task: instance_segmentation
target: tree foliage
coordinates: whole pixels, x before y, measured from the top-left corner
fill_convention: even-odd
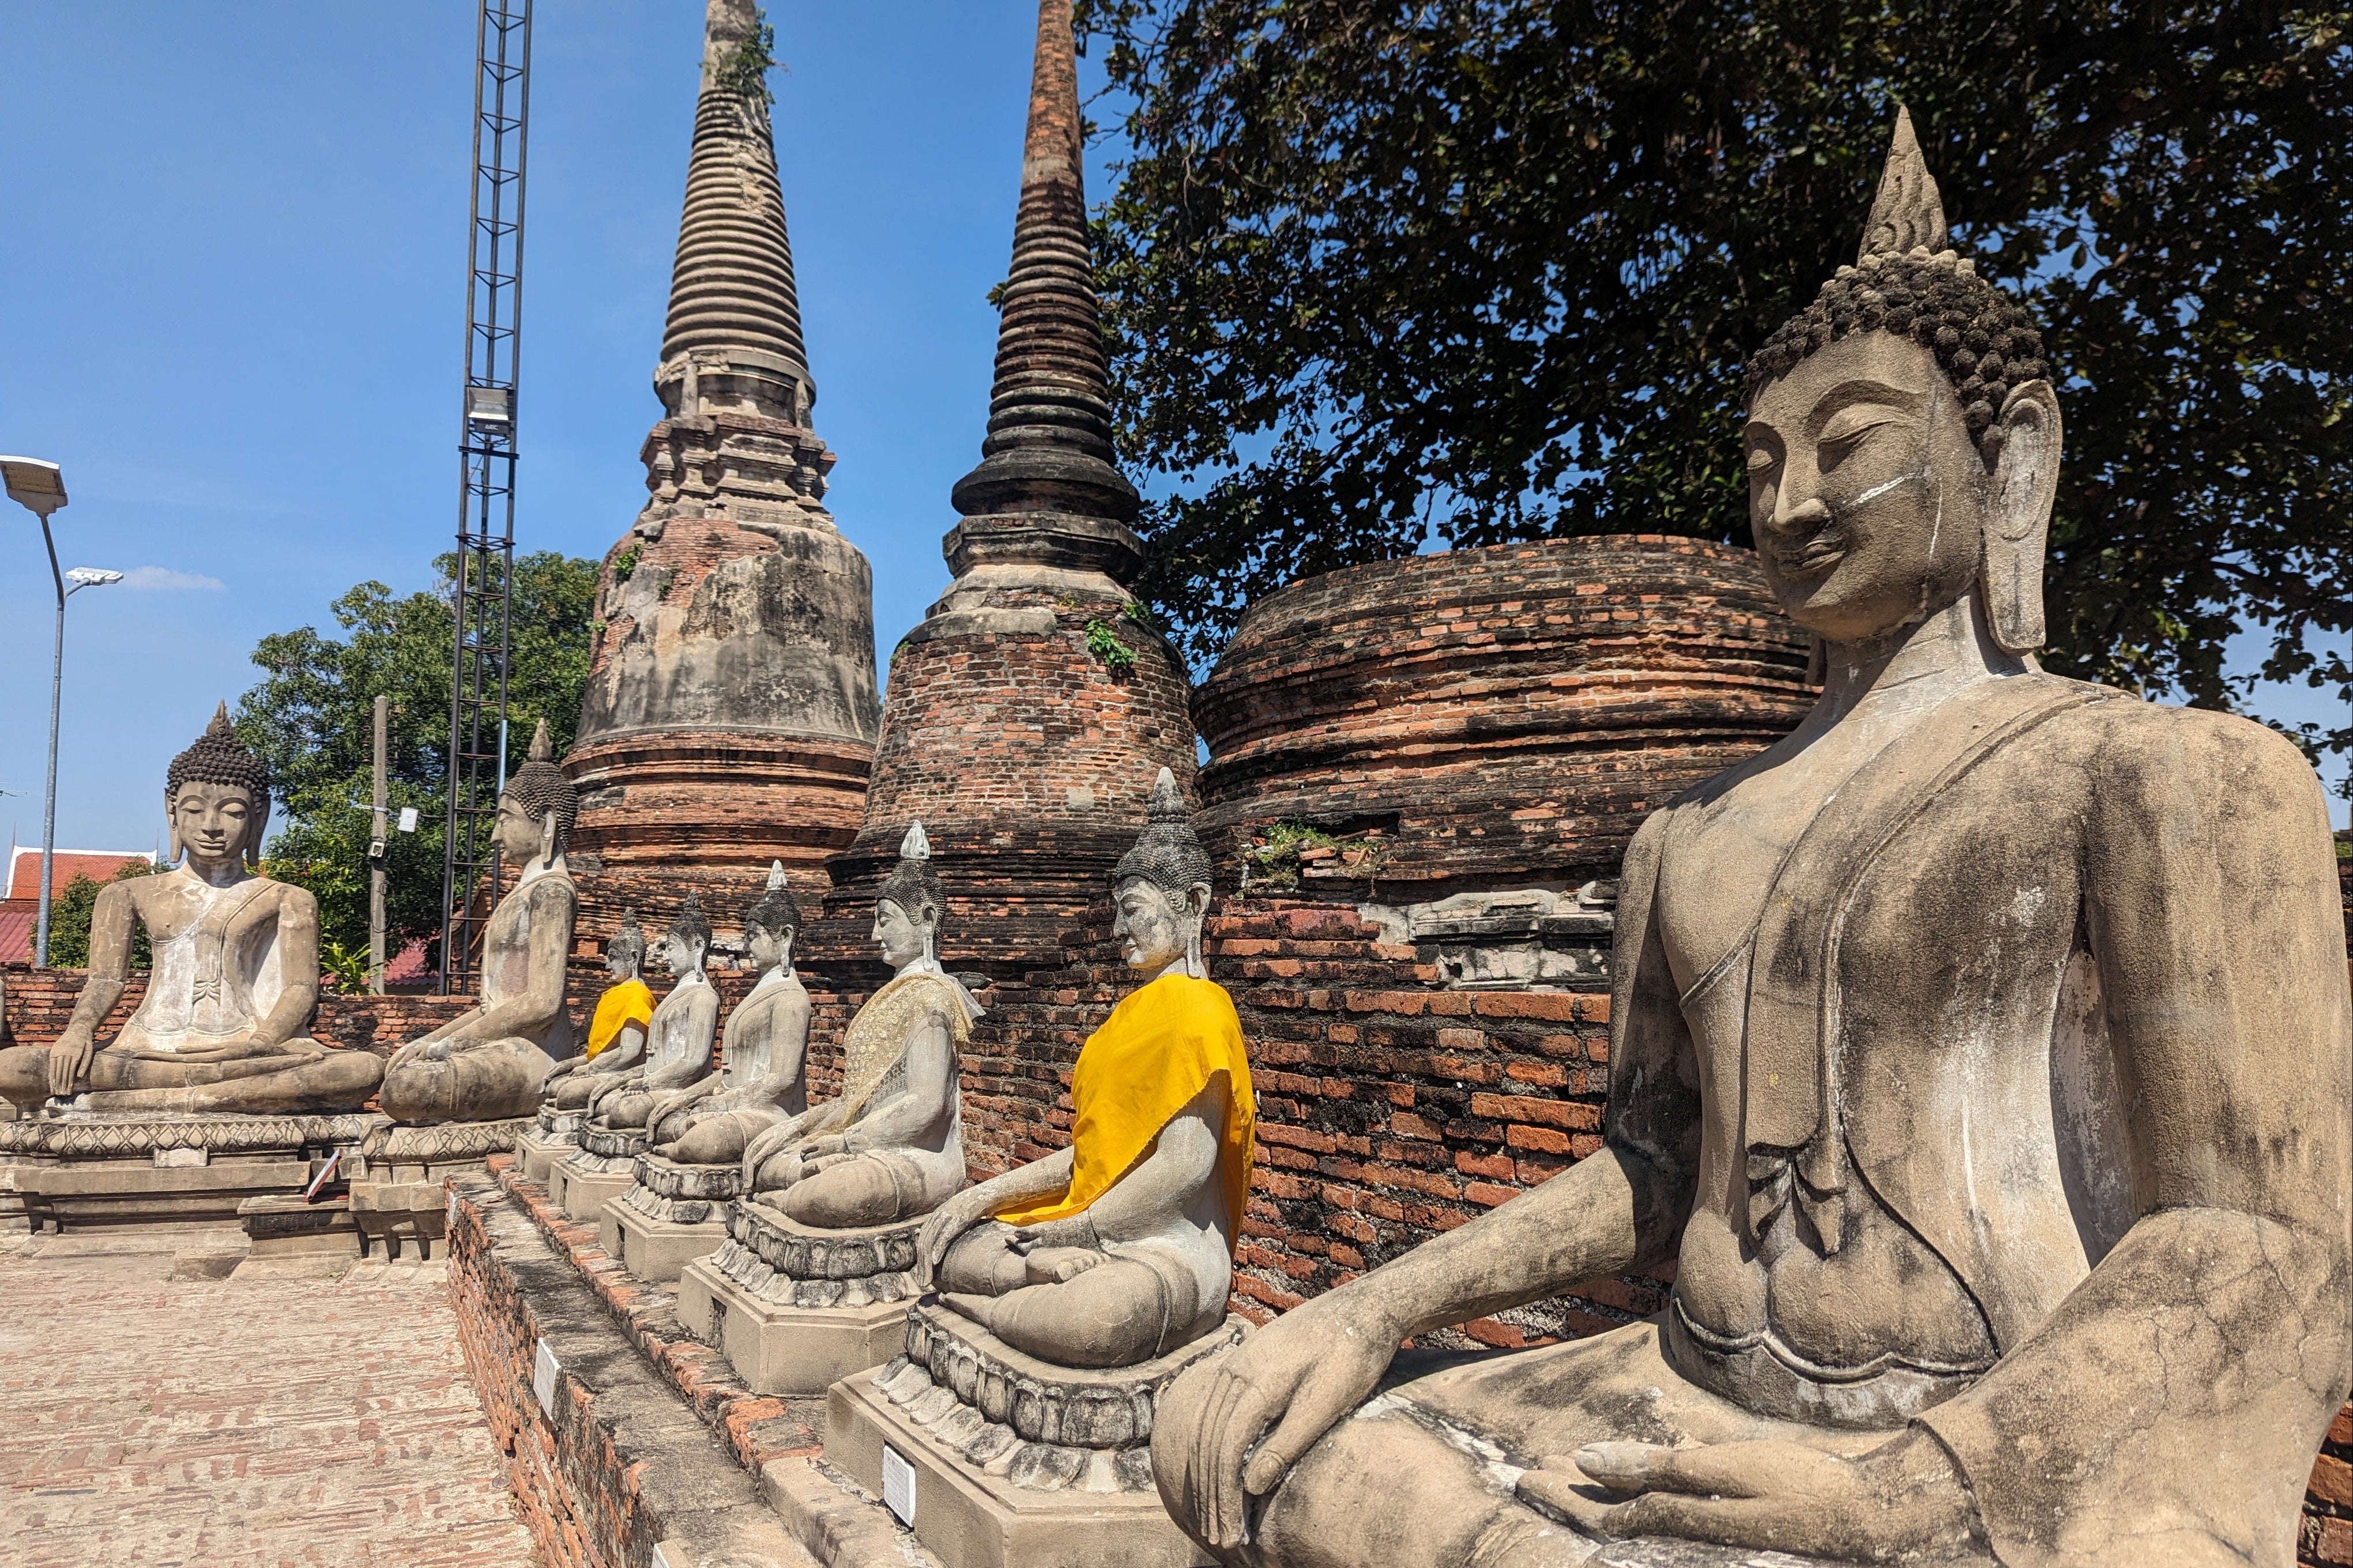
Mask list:
[[[374,699],[380,693],[394,699],[387,752],[390,805],[418,808],[418,832],[387,834],[387,946],[395,953],[409,940],[438,937],[447,805],[447,752],[454,626],[450,595],[453,554],[436,560],[437,589],[396,598],[382,582],[362,582],[330,606],[340,636],[308,627],[263,637],[252,657],[266,677],[240,699],[235,721],[238,738],[269,762],[285,822],[266,850],[269,874],[310,889],[320,901],[322,949],[364,952],[368,936],[368,878]],[[509,772],[525,760],[536,721],[545,718],[559,758],[568,750],[577,723],[592,643],[589,625],[598,569],[596,562],[542,552],[514,563],[507,756]]]
[[[2270,676],[2348,687],[2343,632],[2353,626],[2353,340],[2342,324],[2353,289],[2353,8],[2105,0],[1088,0],[1082,12],[1126,112],[1121,179],[1097,226],[1129,458],[1160,476],[1145,523],[1158,555],[1148,595],[1206,661],[1251,600],[1294,576],[1421,549],[1624,530],[1746,538],[1737,433],[1743,359],[1854,253],[1898,100],[1909,105],[1960,246],[2031,309],[2060,374],[2069,457],[2053,527],[2050,583],[2054,668],[2224,707],[2223,641],[2250,625],[2272,629]]]

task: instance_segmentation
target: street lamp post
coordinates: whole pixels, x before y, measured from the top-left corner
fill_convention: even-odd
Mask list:
[[[58,569],[49,517],[68,502],[59,465],[37,458],[0,456],[0,478],[8,497],[34,511],[39,518],[57,594],[50,722],[38,906],[34,955],[35,967],[47,968],[53,881],[54,831],[66,600],[82,587],[104,585],[121,581],[121,572],[79,567],[64,573]]]

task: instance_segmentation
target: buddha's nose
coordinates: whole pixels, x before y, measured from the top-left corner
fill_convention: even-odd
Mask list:
[[[1794,505],[1787,504],[1785,491],[1785,504],[1777,506],[1769,522],[1774,533],[1786,538],[1817,531],[1831,522],[1831,511],[1826,502],[1817,495]]]

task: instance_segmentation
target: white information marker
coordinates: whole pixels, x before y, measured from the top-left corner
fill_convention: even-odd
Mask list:
[[[537,1345],[533,1381],[533,1391],[544,1416],[552,1421],[554,1402],[561,1370],[560,1365],[545,1340],[542,1339]]]
[[[882,1449],[882,1497],[886,1506],[902,1523],[912,1527],[915,1503],[915,1474],[911,1465],[897,1450],[886,1444]]]

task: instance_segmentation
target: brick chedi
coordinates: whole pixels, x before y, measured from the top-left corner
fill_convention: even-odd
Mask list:
[[[1221,892],[1208,930],[1212,974],[1234,994],[1251,1047],[1261,1154],[1237,1265],[1237,1306],[1261,1317],[1340,1283],[1537,1184],[1599,1148],[1609,1070],[1608,977],[1618,861],[1650,811],[1792,729],[1811,704],[1805,637],[1780,614],[1749,551],[1681,538],[1612,536],[1506,545],[1374,563],[1300,581],[1254,605],[1193,706],[1210,747],[1200,817]],[[1506,1345],[1606,1328],[1664,1306],[1658,1279],[1632,1276],[1430,1336],[1430,1342]]]
[[[1042,3],[1011,268],[1003,289],[995,378],[982,460],[951,492],[961,521],[944,541],[954,583],[895,651],[863,824],[855,845],[834,867],[838,890],[828,910],[856,921],[911,821],[923,822],[952,904],[942,939],[950,967],[1008,980],[1062,963],[1066,941],[1095,913],[1108,930],[1108,872],[1142,827],[1148,788],[1164,764],[1188,788],[1197,762],[1185,668],[1166,642],[1126,613],[1144,552],[1130,527],[1138,496],[1112,463],[1110,398],[1082,186],[1082,140],[1069,0]]]
[[[653,384],[666,411],[642,447],[649,496],[635,524],[605,557],[596,612],[598,626],[576,742],[565,766],[583,792],[575,860],[605,879],[584,903],[584,952],[631,900],[647,919],[663,918],[693,882],[723,919],[758,895],[761,872],[775,859],[817,881],[823,860],[856,835],[878,721],[870,566],[821,504],[834,457],[809,426],[816,395],[807,361],[759,56],[744,54],[759,23],[752,0],[709,0],[702,80],[665,334]]]

